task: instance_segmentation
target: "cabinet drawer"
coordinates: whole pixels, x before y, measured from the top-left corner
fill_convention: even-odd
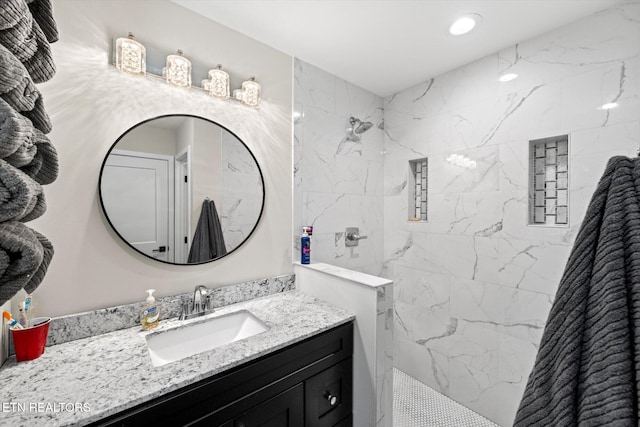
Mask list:
[[[233,427],[298,427],[302,426],[304,421],[303,412],[303,386],[300,384],[257,406],[236,418]]]
[[[337,424],[351,413],[352,409],[352,357],[345,360],[319,373],[305,381],[305,426],[332,427]]]

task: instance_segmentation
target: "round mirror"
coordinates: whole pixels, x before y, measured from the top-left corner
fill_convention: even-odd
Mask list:
[[[106,218],[119,237],[135,250],[158,261],[174,264],[200,264],[218,259],[232,252],[245,242],[258,224],[264,205],[264,180],[256,159],[246,146],[237,136],[221,125],[203,118],[186,115],[166,115],[139,123],[120,136],[110,149],[102,165],[99,186],[100,199]]]

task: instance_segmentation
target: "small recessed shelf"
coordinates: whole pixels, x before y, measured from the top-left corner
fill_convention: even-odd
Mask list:
[[[427,205],[428,183],[428,158],[423,158],[409,161],[409,175],[408,184],[409,186],[408,221],[415,222],[427,222]]]
[[[568,135],[552,137],[529,141],[529,213],[528,224],[537,226],[566,227],[569,222],[569,187],[568,183],[569,167],[568,159],[569,153]]]

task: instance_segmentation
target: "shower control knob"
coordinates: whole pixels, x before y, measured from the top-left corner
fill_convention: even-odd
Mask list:
[[[346,238],[349,240],[355,241],[359,240],[366,239],[369,237],[367,236],[360,236],[359,234],[355,233],[351,233],[346,236]]]
[[[358,245],[359,240],[367,239],[367,236],[363,236],[359,234],[359,227],[347,227],[345,231],[345,247],[359,246]]]

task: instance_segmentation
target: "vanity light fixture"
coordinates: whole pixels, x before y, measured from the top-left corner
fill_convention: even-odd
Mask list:
[[[216,68],[209,71],[208,74],[208,79],[202,81],[202,86],[210,95],[225,99],[230,97],[230,81],[229,74],[221,69],[222,67],[219,63]]]
[[[469,33],[472,30],[481,22],[481,15],[473,13],[469,13],[461,16],[455,20],[449,29],[450,34],[455,35],[461,35]]]
[[[614,102],[610,102],[602,105],[599,109],[603,110],[607,110],[611,109],[616,108],[619,106],[619,103]]]
[[[130,31],[127,38],[118,38],[116,41],[116,47],[115,64],[117,69],[121,71],[136,75],[146,75],[146,49],[142,44],[135,40],[133,35]]]
[[[161,78],[171,85],[178,87],[204,91],[212,96],[235,102],[240,102],[248,106],[257,107],[261,104],[261,86],[253,77],[243,82],[240,89],[230,91],[230,76],[219,63],[217,67],[209,70],[206,79],[200,81],[200,85],[192,83],[192,70],[199,80],[204,76],[198,75],[198,71],[208,69],[199,64],[192,65],[191,61],[183,56],[181,50],[167,56],[164,65],[161,58],[165,57],[166,53],[152,47],[145,47],[133,38],[133,34],[129,32],[128,37],[114,38],[112,60],[117,69],[123,72],[138,75],[145,75],[151,78]],[[146,63],[148,57],[150,64]]]
[[[242,102],[246,105],[250,106],[255,107],[259,106],[261,99],[261,85],[255,81],[255,77],[251,77],[250,79],[242,83],[242,87],[243,97]]]
[[[504,83],[514,80],[518,77],[518,74],[512,73],[508,73],[501,75],[498,79],[498,81]]]
[[[186,58],[182,56],[182,50],[178,50],[176,54],[167,56],[166,61],[166,67],[163,68],[163,76],[169,84],[179,87],[191,87],[191,62]]]

